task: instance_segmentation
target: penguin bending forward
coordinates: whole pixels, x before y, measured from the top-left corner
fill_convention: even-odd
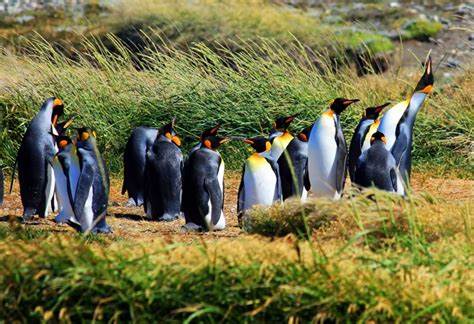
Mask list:
[[[245,161],[238,193],[238,202],[237,209],[239,221],[247,210],[256,205],[270,206],[277,201],[281,201],[282,195],[278,163],[268,154],[271,149],[271,144],[265,137],[256,137],[243,140],[252,146],[256,151]]]
[[[96,136],[95,132],[88,128],[82,128],[78,130],[77,147],[77,154],[79,159],[80,173],[74,198],[73,209],[76,223],[73,218],[69,224],[81,232],[86,233],[90,232],[95,233],[110,233],[111,229],[106,222],[106,217],[110,187],[108,171],[104,161],[97,147]]]
[[[52,167],[52,161],[57,151],[54,139],[52,134],[57,134],[55,127],[58,123],[58,119],[63,113],[64,108],[63,103],[60,99],[54,98],[49,98],[43,104],[40,110],[30,123],[22,140],[18,153],[17,160],[21,199],[24,208],[23,215],[23,220],[26,221],[30,219],[35,215],[45,218],[49,213],[55,209],[54,202],[55,179]]]
[[[201,147],[191,152],[184,166],[183,175],[183,186],[182,209],[186,222],[185,229],[223,230],[226,224],[223,211],[224,201],[224,162],[217,150],[220,145],[229,140],[215,136],[201,136]]]
[[[146,154],[144,210],[146,214],[155,220],[171,221],[176,219],[180,216],[181,203],[183,156],[179,148],[181,142],[174,129],[174,121],[164,126],[160,129],[156,138],[151,148]]]
[[[368,135],[369,132],[373,127],[370,127],[373,125],[378,126],[377,122],[379,115],[383,109],[391,103],[385,103],[379,106],[366,108],[364,113],[355,130],[351,141],[349,149],[348,164],[348,168],[351,181],[354,182],[355,171],[359,156],[361,155],[364,142],[367,136],[369,141],[372,135],[373,134]]]
[[[358,160],[354,176],[354,180],[355,184],[364,187],[376,186],[376,188],[390,192],[397,192],[398,190],[397,185],[399,174],[394,158],[390,152],[386,147],[386,139],[383,133],[377,132],[371,137],[371,146],[369,149],[362,153]]]
[[[122,189],[122,196],[127,191],[129,199],[128,204],[130,206],[142,206],[144,198],[145,176],[146,153],[152,146],[158,134],[158,129],[141,126],[134,129],[126,145],[124,153],[124,177]]]
[[[345,140],[340,123],[340,113],[346,109],[351,104],[360,101],[357,99],[336,98],[332,103],[329,108],[314,124],[309,138],[308,149],[308,168],[311,190],[316,197],[327,197],[333,199],[338,199],[341,197],[346,177],[346,170],[347,149]]]
[[[75,145],[68,136],[61,135],[55,138],[59,151],[53,159],[53,166],[56,182],[56,192],[60,208],[59,214],[55,217],[55,221],[59,223],[64,223],[73,222],[80,225],[75,216],[73,208],[79,177],[81,172],[79,160],[77,153],[77,149]]]
[[[278,160],[279,169],[282,189],[282,198],[285,200],[291,197],[298,197],[305,200],[310,189],[307,166],[308,154],[308,141],[312,126],[310,126],[302,130],[288,145],[283,153]]]
[[[272,146],[270,152],[270,154],[275,161],[277,161],[287,146],[292,140],[294,138],[292,134],[287,130],[292,121],[294,120],[297,115],[291,115],[293,116],[281,117],[277,118],[274,123],[272,131],[270,133],[269,138]]]

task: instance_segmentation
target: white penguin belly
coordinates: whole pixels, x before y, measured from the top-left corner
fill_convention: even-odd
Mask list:
[[[67,179],[59,162],[55,161],[53,164],[53,168],[55,176],[56,184],[56,192],[60,206],[60,214],[54,219],[58,222],[67,222],[70,218],[74,217],[73,209],[69,197],[67,189],[68,184],[67,183]]]
[[[270,152],[270,156],[276,161],[278,161],[279,157],[281,156],[286,148],[293,138],[293,137],[290,133],[286,132],[281,135],[276,137],[273,142],[271,148]]]
[[[221,210],[219,219],[216,225],[215,226],[212,222],[212,204],[210,199],[209,198],[208,206],[209,210],[207,215],[205,217],[205,221],[207,225],[208,228],[214,230],[222,230],[224,229],[226,224],[224,214],[222,208]],[[224,162],[222,159],[220,164],[218,174],[217,176],[222,195],[224,191],[224,175],[225,167]]]
[[[244,178],[244,193],[245,195],[243,207],[244,211],[249,209],[255,205],[261,205],[268,206],[272,205],[274,201],[276,184],[277,180],[274,172],[270,165],[265,160],[265,164],[254,168],[247,163]]]
[[[93,200],[93,186],[91,186],[89,191],[88,198],[87,198],[84,206],[83,215],[84,218],[81,223],[82,223],[82,228],[83,232],[90,231],[93,229],[94,215],[93,208],[92,210]]]
[[[323,114],[314,126],[311,132],[308,147],[308,169],[311,187],[311,191],[318,197],[322,197],[337,198],[338,194],[336,188],[336,173],[335,164],[337,148],[337,144],[335,138],[336,131],[335,122],[333,118]]]
[[[54,198],[55,188],[55,176],[53,168],[48,164],[47,168],[49,168],[48,174],[49,176],[47,180],[46,191],[46,209],[44,214],[46,218],[53,210],[52,202]]]
[[[387,150],[391,150],[395,142],[396,138],[396,129],[399,122],[408,106],[409,102],[408,99],[397,104],[387,111],[383,116],[379,125],[378,130],[384,134],[387,140],[386,146]]]

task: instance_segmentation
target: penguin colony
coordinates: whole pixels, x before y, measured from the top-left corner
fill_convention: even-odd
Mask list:
[[[223,230],[226,225],[224,213],[224,162],[218,151],[220,146],[230,140],[240,140],[250,145],[254,152],[244,162],[238,194],[237,208],[239,220],[248,210],[257,205],[268,206],[295,196],[305,201],[310,191],[313,196],[340,200],[348,171],[353,185],[358,188],[374,187],[405,196],[410,177],[413,129],[416,116],[428,94],[432,91],[434,83],[431,58],[427,59],[423,75],[409,98],[382,113],[389,103],[367,108],[355,130],[348,150],[342,130],[340,115],[359,99],[336,98],[314,123],[294,136],[287,129],[297,115],[277,118],[268,137],[259,136],[250,138],[226,138],[218,136],[219,124],[202,132],[198,144],[193,147],[185,160],[180,148],[182,142],[175,132],[175,119],[159,129],[140,127],[134,129],[126,145],[124,156],[124,177],[122,194],[128,193],[128,206],[143,206],[145,212],[152,220],[169,221],[185,216],[184,230]],[[55,221],[68,224],[80,232],[109,233],[111,229],[106,222],[106,217],[110,184],[106,165],[98,149],[96,132],[86,127],[78,128],[73,138],[65,135],[73,119],[59,121],[64,112],[63,102],[57,98],[50,98],[45,101],[40,110],[30,123],[21,143],[16,162],[19,179],[24,222],[37,215],[44,218],[53,212],[58,212]],[[3,199],[3,186],[1,186],[0,205]],[[3,185],[3,173],[0,172],[0,180]]]

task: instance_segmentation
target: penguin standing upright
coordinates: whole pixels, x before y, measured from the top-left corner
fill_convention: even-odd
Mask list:
[[[122,189],[122,195],[128,192],[129,200],[127,205],[134,206],[142,206],[144,197],[145,175],[146,153],[152,146],[158,134],[158,129],[141,126],[134,129],[126,145],[124,153],[124,177]]]
[[[164,126],[160,129],[152,147],[147,153],[146,160],[144,209],[147,214],[156,220],[172,221],[178,218],[180,214],[181,202],[182,180],[183,156],[179,148],[181,142],[174,129],[174,121]]]
[[[218,147],[229,139],[213,136],[208,136],[205,133],[201,138],[201,147],[193,151],[189,156],[185,164],[183,172],[183,187],[182,210],[184,214],[186,222],[185,228],[192,229],[221,230],[225,228],[226,223],[223,210],[224,200],[224,163],[220,155],[217,151]]]
[[[196,150],[202,147],[203,147],[203,139],[207,137],[211,137],[216,136],[219,129],[221,125],[219,124],[218,124],[213,127],[209,128],[202,132],[202,133],[199,139],[199,143],[196,144],[190,151],[188,155],[189,156]]]
[[[0,166],[0,206],[3,205],[4,195],[4,175],[3,170]]]
[[[268,206],[277,201],[281,201],[281,187],[278,163],[268,154],[271,149],[271,144],[269,140],[261,136],[243,140],[252,146],[257,151],[249,157],[244,164],[241,181],[238,193],[238,204],[237,209],[239,220],[248,209],[256,205],[261,205]]]
[[[57,151],[52,134],[57,134],[55,127],[58,123],[58,119],[63,113],[64,108],[63,103],[60,99],[54,98],[49,98],[43,104],[40,110],[30,123],[24,136],[18,153],[17,160],[20,188],[20,193],[23,206],[23,219],[27,221],[37,214],[41,217],[45,217],[54,209],[53,200],[55,185],[54,173],[51,164],[53,158]]]
[[[426,97],[433,90],[434,79],[432,71],[432,65],[430,56],[425,65],[425,71],[422,77],[419,81],[411,98],[408,106],[397,125],[396,132],[396,139],[391,151],[405,185],[409,185],[409,178],[411,174],[411,158],[413,135],[413,129],[417,113],[422,106]]]
[[[110,233],[111,229],[106,222],[106,217],[108,202],[110,185],[108,171],[104,161],[97,147],[96,136],[95,132],[88,128],[82,128],[78,130],[77,147],[77,152],[79,160],[80,170],[73,206],[74,215],[77,223],[73,221],[69,223],[78,230],[85,233],[91,232],[96,233]]]
[[[384,108],[390,104],[386,103],[379,106],[366,108],[364,113],[361,119],[354,132],[350,145],[349,149],[348,162],[348,168],[351,181],[354,182],[354,178],[356,166],[358,159],[362,152],[362,148],[365,139],[373,124],[375,123],[379,116],[379,115]]]
[[[55,138],[59,151],[53,159],[53,166],[56,182],[56,192],[60,208],[60,211],[54,220],[58,223],[66,223],[71,221],[77,224],[79,224],[75,217],[73,208],[79,176],[81,172],[79,160],[77,153],[77,149],[75,145],[68,136],[61,135]]]
[[[354,175],[354,180],[355,184],[364,187],[374,186],[380,189],[391,192],[398,192],[397,183],[399,175],[395,160],[391,153],[386,149],[386,139],[383,133],[377,131],[371,138],[371,147],[360,155]]]
[[[312,126],[310,126],[302,130],[288,145],[283,153],[278,160],[279,169],[282,189],[282,195],[284,200],[291,197],[299,197],[304,201],[307,197],[307,193],[310,188],[307,169],[308,151],[308,141]]]
[[[316,197],[327,197],[333,199],[339,199],[342,195],[346,174],[346,166],[347,150],[345,140],[340,123],[340,113],[346,109],[351,104],[360,101],[357,99],[336,98],[332,103],[329,108],[314,124],[310,136],[308,146],[308,168],[311,190]]]
[[[294,120],[297,115],[291,115],[293,116],[281,117],[277,118],[274,123],[273,128],[269,136],[270,141],[272,146],[271,147],[270,154],[275,161],[277,161],[287,146],[292,140],[294,138],[291,133],[287,130],[292,121]]]

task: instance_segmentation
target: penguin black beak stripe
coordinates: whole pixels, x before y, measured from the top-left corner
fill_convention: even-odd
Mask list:
[[[388,103],[385,103],[382,105],[376,107],[375,110],[378,113],[380,113],[383,109],[389,105],[390,105],[390,102],[386,102]]]
[[[361,101],[358,99],[348,99],[350,100],[345,100],[343,103],[343,104],[348,105],[349,105],[356,102]]]

